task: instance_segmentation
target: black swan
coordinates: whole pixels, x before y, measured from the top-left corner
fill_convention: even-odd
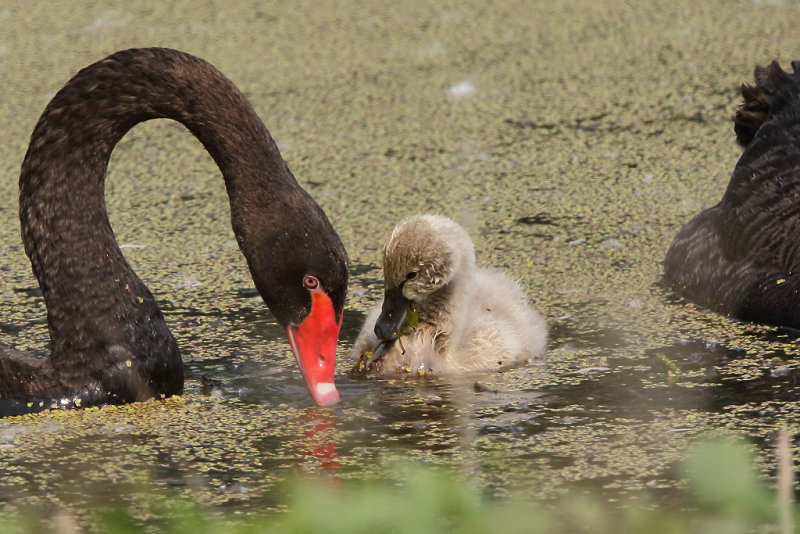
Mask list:
[[[49,102],[33,132],[20,174],[20,214],[22,239],[46,303],[51,349],[49,358],[39,359],[7,347],[0,348],[0,403],[5,414],[46,409],[123,403],[182,393],[184,378],[179,349],[150,291],[125,261],[110,226],[104,200],[104,181],[109,157],[117,142],[136,124],[154,118],[171,118],[183,124],[199,139],[221,169],[230,201],[232,226],[258,292],[286,331],[297,362],[315,402],[325,405],[339,400],[333,381],[336,348],[348,278],[346,250],[321,208],[296,182],[269,133],[245,97],[232,82],[206,61],[177,50],[153,48],[120,51],[79,71]]]
[[[547,340],[547,327],[541,316],[531,309],[522,288],[505,273],[477,265],[472,241],[464,228],[448,218],[436,215],[415,215],[400,222],[387,238],[384,248],[384,275],[386,289],[384,299],[374,307],[354,345],[352,353],[359,360],[350,375],[438,374],[452,375],[473,371],[499,369],[543,357]]]
[[[800,62],[792,62],[793,73],[786,72],[774,61],[768,66],[755,68],[755,86],[742,85],[743,103],[735,116],[735,129],[738,143],[745,149],[735,167],[726,191],[718,204],[700,213],[681,229],[671,245],[664,262],[665,279],[677,293],[712,310],[746,321],[800,328],[800,234],[796,234],[800,229]]]

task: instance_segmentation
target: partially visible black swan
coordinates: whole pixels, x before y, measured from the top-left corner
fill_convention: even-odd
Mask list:
[[[184,378],[179,349],[151,293],[126,262],[110,227],[104,200],[104,181],[110,154],[123,135],[136,124],[153,118],[169,118],[181,122],[199,139],[221,169],[230,200],[232,227],[259,293],[288,334],[293,352],[315,402],[328,405],[339,400],[333,381],[336,347],[347,284],[347,257],[344,247],[319,205],[297,184],[264,124],[235,85],[205,60],[174,50],[154,48],[120,51],[81,70],[53,97],[36,125],[20,173],[20,214],[23,243],[46,302],[52,354],[46,359],[35,358],[7,347],[0,347],[0,403],[7,414],[50,408],[122,403],[182,393]]]
[[[666,279],[679,294],[713,310],[747,321],[800,328],[800,183],[800,62],[792,62],[793,73],[786,73],[774,60],[767,68],[755,68],[755,86],[743,85],[741,90],[744,101],[735,118],[736,139],[745,149],[736,165],[725,193],[719,204],[702,212],[680,230],[667,253],[664,265]]]

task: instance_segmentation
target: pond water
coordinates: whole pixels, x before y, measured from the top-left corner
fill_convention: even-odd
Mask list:
[[[667,504],[683,482],[676,468],[694,439],[713,433],[744,435],[753,442],[763,474],[772,474],[775,432],[800,425],[797,332],[734,322],[677,298],[661,284],[661,261],[680,224],[719,199],[738,156],[730,120],[754,65],[800,50],[796,4],[775,2],[681,2],[614,5],[584,0],[550,3],[507,1],[340,7],[294,2],[265,13],[260,2],[241,2],[223,10],[200,8],[181,14],[119,2],[58,10],[49,3],[0,9],[9,30],[0,45],[7,95],[0,104],[0,163],[5,179],[0,182],[0,330],[4,341],[44,357],[48,340],[43,302],[20,244],[15,185],[30,131],[49,98],[75,70],[122,47],[162,44],[208,58],[240,86],[270,129],[298,180],[323,206],[346,245],[351,261],[351,281],[337,369],[341,403],[329,409],[313,406],[289,352],[284,333],[258,298],[230,230],[229,208],[218,170],[199,144],[181,126],[157,121],[133,128],[112,155],[106,189],[110,219],[127,259],[156,296],[181,348],[187,371],[186,394],[178,398],[99,409],[44,413],[0,420],[0,502],[9,510],[21,504],[85,512],[97,503],[122,498],[131,511],[142,508],[137,486],[175,492],[199,502],[242,513],[280,506],[284,479],[295,474],[335,481],[397,478],[412,466],[442,465],[462,472],[490,496],[517,493],[545,499],[588,491],[611,501],[644,498]],[[385,236],[398,220],[418,212],[439,212],[465,224],[475,241],[479,262],[510,271],[551,326],[547,360],[515,369],[454,379],[352,380],[347,354],[366,312],[382,292],[379,250]]]
[[[283,501],[282,480],[295,474],[329,481],[399,479],[414,466],[444,465],[461,473],[490,496],[521,495],[547,499],[574,492],[590,492],[611,502],[642,498],[668,503],[681,485],[677,467],[690,440],[707,432],[732,429],[750,434],[761,447],[765,470],[771,465],[772,423],[798,398],[797,369],[782,351],[794,347],[796,333],[765,329],[752,335],[766,339],[776,352],[754,358],[745,351],[710,341],[680,339],[671,344],[647,349],[637,347],[640,334],[608,328],[587,328],[566,318],[551,321],[550,357],[546,362],[495,373],[480,373],[455,379],[353,380],[346,375],[352,362],[342,357],[337,379],[342,401],[333,408],[317,408],[310,400],[277,325],[250,288],[230,292],[221,312],[173,308],[164,300],[167,317],[184,343],[187,374],[186,395],[180,398],[118,407],[34,415],[0,421],[0,499],[12,508],[22,503],[83,511],[117,498],[136,500],[135,488],[148,487],[187,495],[193,500],[246,512],[279,506]],[[347,310],[343,328],[343,347],[352,344],[364,314]],[[27,289],[16,293],[36,302],[38,292]],[[369,277],[375,269],[361,267],[353,275]],[[668,306],[669,292],[656,290]],[[236,341],[218,341],[231,334]],[[39,321],[29,328],[42,331]]]

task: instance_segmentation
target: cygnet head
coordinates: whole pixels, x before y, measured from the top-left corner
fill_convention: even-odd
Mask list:
[[[421,301],[428,295],[448,284],[458,272],[465,268],[471,268],[475,263],[474,247],[468,234],[461,226],[448,218],[436,215],[418,215],[406,219],[396,226],[385,243],[383,258],[386,290],[390,290],[403,284],[402,294],[411,301]]]
[[[384,247],[384,276],[386,289],[382,313],[375,326],[375,332],[378,337],[385,340],[396,337],[396,331],[401,326],[410,303],[421,304],[431,295],[449,284],[457,277],[471,272],[475,265],[474,247],[468,233],[459,225],[448,218],[436,215],[417,215],[406,219],[397,225],[388,238]]]

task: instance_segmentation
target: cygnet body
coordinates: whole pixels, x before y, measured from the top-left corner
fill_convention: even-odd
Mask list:
[[[547,326],[541,316],[530,308],[523,290],[511,277],[497,270],[477,266],[473,244],[465,229],[450,219],[435,215],[416,215],[399,223],[387,239],[384,249],[385,296],[370,313],[354,345],[353,354],[360,359],[353,370],[354,374],[392,375],[397,374],[451,374],[500,368],[524,363],[544,356],[547,339]]]

